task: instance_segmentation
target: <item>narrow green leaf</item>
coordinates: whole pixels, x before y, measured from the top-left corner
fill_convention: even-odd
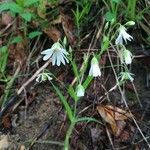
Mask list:
[[[32,39],[36,37],[41,35],[43,33],[39,31],[33,31],[35,32],[31,32],[28,34],[28,38]]]
[[[92,76],[88,76],[84,82],[83,85],[85,89],[88,87],[93,78]]]
[[[4,73],[6,68],[8,57],[8,48],[5,46],[4,46],[0,48],[0,72]]]
[[[79,99],[76,94],[76,93],[71,85],[69,85],[68,92],[70,95],[74,100],[75,101],[77,101]]]
[[[84,117],[76,119],[76,122],[95,122],[101,124],[103,124],[101,122],[94,118],[90,117]]]
[[[70,106],[69,105],[66,99],[58,88],[52,83],[51,83],[56,92],[60,98],[60,99],[63,104],[68,115],[70,121],[72,122],[74,118],[73,115],[73,113]]]
[[[71,60],[72,67],[74,74],[75,78],[76,76],[78,80],[79,75],[78,72],[78,68],[75,62],[75,60],[73,60],[72,62]]]

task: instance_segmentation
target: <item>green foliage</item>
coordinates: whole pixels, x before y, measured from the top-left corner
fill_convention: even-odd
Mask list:
[[[78,98],[74,89],[71,85],[70,85],[68,89],[68,90],[69,95],[74,99],[72,100],[76,101],[80,98]]]
[[[0,6],[0,12],[7,11],[9,11],[13,13],[14,14],[19,14],[19,16],[23,18],[25,21],[30,22],[34,15],[30,9],[34,7],[38,4],[39,0],[17,0],[15,4],[15,2],[8,2],[10,3],[5,2],[1,3]]]
[[[91,7],[91,3],[87,2],[89,3],[84,3],[86,4],[81,6],[77,3],[76,11],[73,10],[73,13],[75,18],[75,22],[78,28],[80,27],[82,23],[84,23],[85,20],[89,12]],[[80,7],[82,8],[79,8]]]
[[[65,108],[66,111],[68,115],[70,121],[72,122],[73,120],[74,119],[72,110],[68,103],[66,98],[65,98],[60,90],[52,83],[52,85],[58,95],[59,96],[62,103]]]
[[[4,11],[8,10],[14,13],[18,13],[21,14],[23,12],[23,8],[19,6],[19,5],[14,2],[8,2],[10,3],[3,2],[5,3],[1,3],[0,6],[0,13]]]
[[[14,37],[10,43],[11,44],[19,43],[23,41],[21,40],[23,40],[21,36],[16,36],[18,37]]]
[[[111,22],[113,20],[115,20],[115,14],[110,11],[109,11],[105,14],[104,18],[105,16],[106,21],[110,21]]]
[[[39,31],[32,31],[34,32],[30,32],[28,35],[28,38],[31,39],[35,38],[36,37],[41,35],[43,33]]]
[[[7,46],[4,46],[0,48],[0,73],[5,74],[8,57],[8,53],[9,54]]]

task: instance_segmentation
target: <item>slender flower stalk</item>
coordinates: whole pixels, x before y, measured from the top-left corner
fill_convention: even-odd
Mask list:
[[[52,61],[52,65],[55,65],[60,66],[60,65],[62,62],[65,66],[66,62],[69,63],[69,62],[66,56],[70,54],[63,48],[63,46],[58,42],[57,42],[53,44],[51,48],[48,49],[41,52],[41,54],[42,54],[44,55],[43,60],[45,61],[49,59],[53,60]]]
[[[98,77],[96,76],[101,76],[101,73],[98,61],[96,57],[94,56],[91,61],[91,66],[89,72],[89,76]]]

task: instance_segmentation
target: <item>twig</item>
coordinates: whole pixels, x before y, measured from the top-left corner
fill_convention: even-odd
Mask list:
[[[42,70],[43,70],[50,64],[51,60],[48,61],[34,73],[34,75],[23,84],[17,92],[17,95],[20,95],[22,92],[26,87],[26,86],[32,82]]]
[[[17,92],[17,93],[14,94],[8,101],[8,102],[4,108],[3,106],[3,108],[0,112],[0,120],[1,120],[4,114],[9,110],[10,110],[11,107],[15,104],[16,104],[17,100],[18,102],[18,97],[27,86],[36,78],[38,74],[50,64],[51,60],[49,60],[35,72],[33,76],[26,81],[20,88]]]

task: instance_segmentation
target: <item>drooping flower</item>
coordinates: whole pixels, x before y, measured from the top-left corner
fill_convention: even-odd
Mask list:
[[[81,97],[84,96],[85,92],[85,91],[84,87],[80,84],[77,86],[76,95],[77,93],[77,97]]]
[[[128,50],[125,48],[123,48],[120,52],[120,57],[122,64],[124,61],[126,65],[127,63],[127,65],[132,63],[132,53]]]
[[[91,61],[91,66],[89,72],[89,76],[95,76],[93,77],[101,76],[101,73],[98,61],[96,57],[94,56]]]
[[[118,28],[119,34],[115,42],[116,45],[123,45],[123,39],[127,44],[127,40],[130,41],[134,38],[126,32],[127,30],[124,26],[120,25],[119,30]]]
[[[38,74],[36,79],[37,80],[35,81],[40,83],[48,80],[48,81],[52,80],[52,77],[50,75],[52,74],[48,73],[43,73],[45,72]]]
[[[121,80],[119,81],[123,81],[130,80],[132,83],[134,79],[132,76],[135,75],[129,72],[120,72],[119,78]]]
[[[52,65],[53,65],[57,64],[55,65],[60,66],[61,63],[65,64],[64,65],[69,62],[66,56],[70,54],[63,48],[63,46],[58,42],[57,42],[53,44],[51,48],[48,49],[41,52],[41,54],[45,55],[43,58],[44,61],[48,60],[50,57],[52,61]]]

